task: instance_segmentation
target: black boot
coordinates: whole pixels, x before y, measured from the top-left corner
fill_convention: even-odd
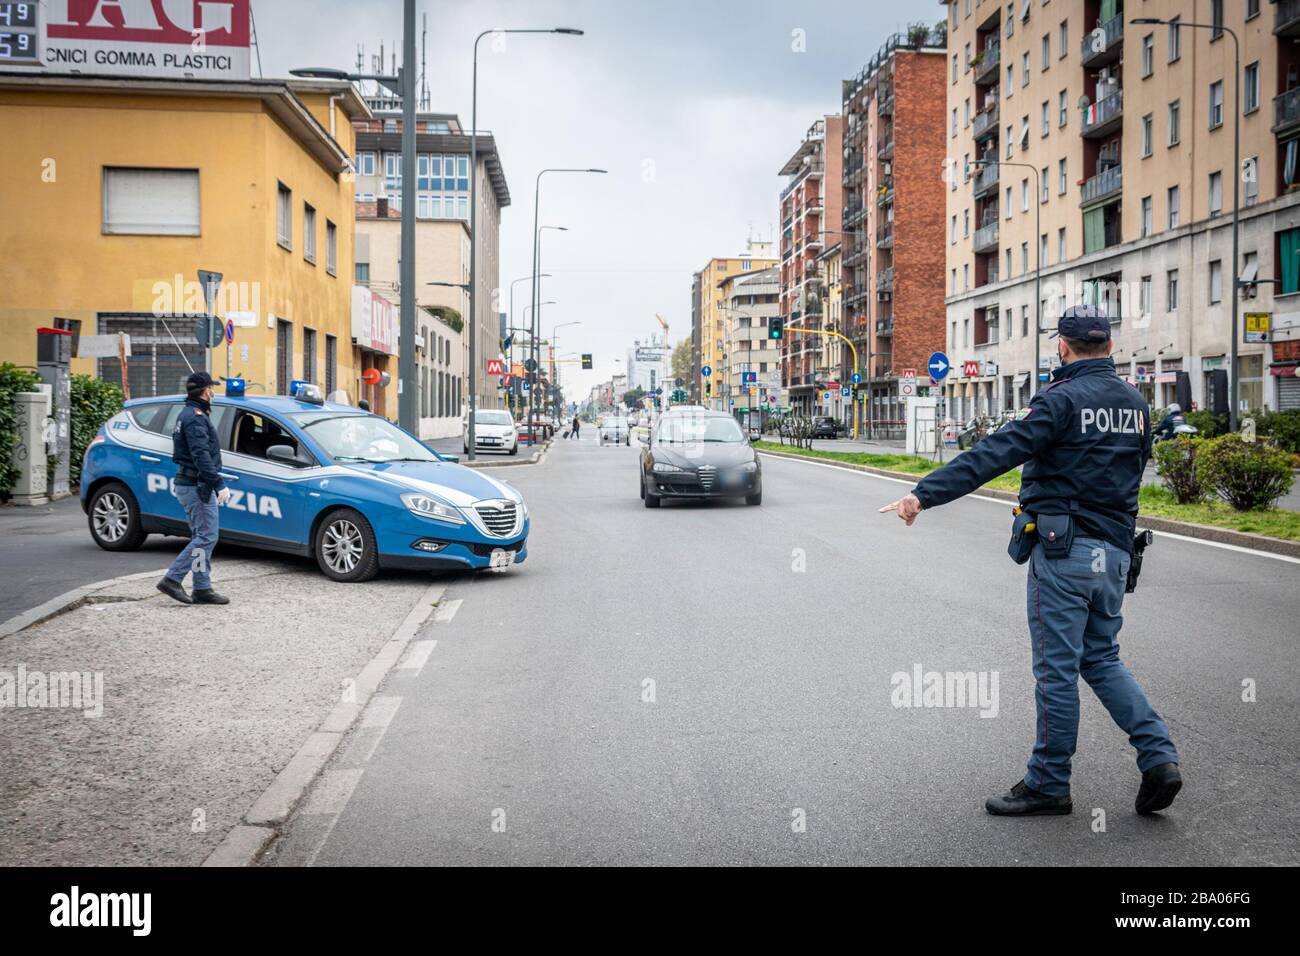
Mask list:
[[[156,585],[158,590],[179,602],[187,605],[194,603],[190,595],[186,593],[181,583],[165,577]]]
[[[1171,805],[1182,786],[1182,780],[1177,763],[1170,762],[1152,767],[1143,773],[1142,782],[1135,803],[1136,812],[1145,815],[1163,810]]]
[[[1008,793],[988,798],[985,806],[988,813],[994,815],[1023,816],[1068,814],[1072,812],[1072,801],[1069,795],[1053,796],[1041,793],[1028,787],[1023,780],[1013,786]]]
[[[195,589],[193,592],[193,602],[197,604],[204,604],[225,605],[230,603],[229,599],[210,588],[206,589]]]

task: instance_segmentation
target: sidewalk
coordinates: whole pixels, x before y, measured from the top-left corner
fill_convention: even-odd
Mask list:
[[[430,585],[428,574],[387,574],[366,584],[338,585],[303,563],[270,557],[238,562],[216,561],[214,583],[233,600],[228,607],[183,606],[156,592],[154,574],[118,582],[96,593],[89,603],[0,641],[0,865],[197,865],[205,859],[300,748]],[[55,706],[57,692],[42,706],[34,687],[58,688],[57,673],[90,675],[75,706]],[[27,707],[12,704],[20,674],[28,685]],[[102,699],[89,693],[102,679]]]

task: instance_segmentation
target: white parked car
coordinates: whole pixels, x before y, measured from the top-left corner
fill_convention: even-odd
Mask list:
[[[477,451],[504,451],[511,455],[518,454],[518,436],[513,418],[509,411],[494,409],[477,409],[475,415],[475,447]],[[463,427],[463,450],[468,454],[469,446],[468,420]]]

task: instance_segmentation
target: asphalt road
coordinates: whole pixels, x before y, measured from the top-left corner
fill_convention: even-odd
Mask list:
[[[1139,778],[1126,740],[1084,684],[1072,816],[1013,821],[984,814],[983,798],[1020,780],[1033,736],[1032,681],[1023,606],[1024,572],[1006,557],[1007,505],[969,498],[922,516],[912,528],[874,510],[906,489],[897,482],[817,465],[766,458],[763,506],[676,504],[646,511],[637,496],[636,448],[556,443],[542,464],[509,471],[529,501],[534,523],[528,562],[504,573],[454,578],[445,596],[446,612],[418,636],[436,641],[422,665],[392,672],[372,710],[268,858],[270,863],[365,864],[866,863],[911,864],[1297,864],[1300,857],[1294,810],[1300,791],[1300,738],[1294,730],[1300,687],[1295,641],[1300,564],[1163,536],[1152,546],[1140,588],[1127,602],[1122,654],[1171,726],[1187,784],[1175,806],[1161,817],[1139,818],[1131,809]],[[922,670],[998,673],[996,717],[968,707],[906,708],[893,706],[891,677]],[[1243,681],[1256,681],[1257,703],[1242,702]]]

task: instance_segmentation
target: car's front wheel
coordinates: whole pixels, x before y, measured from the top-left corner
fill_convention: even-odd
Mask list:
[[[746,504],[750,506],[757,506],[762,504],[762,491],[760,487],[758,491],[745,497]]]
[[[351,583],[368,580],[376,575],[379,565],[375,536],[368,521],[357,511],[345,508],[332,512],[321,521],[315,534],[314,549],[318,564],[324,574],[332,580]]]
[[[87,511],[89,528],[95,543],[105,551],[136,551],[148,536],[143,530],[138,504],[130,490],[121,482],[108,482],[97,489],[90,498]]]
[[[517,455],[518,449],[518,444],[517,439],[510,449],[509,454],[513,456]]]
[[[643,492],[644,506],[647,508],[659,508],[662,501],[662,497],[651,492],[648,485],[643,485]]]

